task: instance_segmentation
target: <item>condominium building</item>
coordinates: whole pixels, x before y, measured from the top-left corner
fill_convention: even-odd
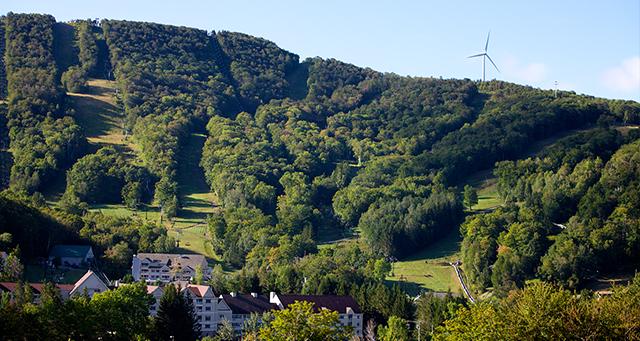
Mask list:
[[[204,256],[193,254],[174,254],[152,253],[140,253],[133,256],[132,265],[132,275],[135,281],[143,280],[149,283],[158,282],[162,282],[167,283],[177,281],[189,281],[196,277],[197,271],[202,271],[203,280],[208,280],[211,274],[211,270]]]

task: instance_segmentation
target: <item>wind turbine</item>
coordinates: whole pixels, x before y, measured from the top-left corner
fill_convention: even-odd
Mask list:
[[[485,46],[484,51],[485,52],[481,53],[467,57],[467,58],[471,58],[482,57],[483,63],[482,62],[483,67],[483,71],[482,80],[484,83],[485,79],[485,67],[486,59],[488,59],[498,72],[500,72],[499,68],[497,66],[490,57],[487,52],[488,48],[489,41],[490,35],[490,31],[489,31],[486,42]]]

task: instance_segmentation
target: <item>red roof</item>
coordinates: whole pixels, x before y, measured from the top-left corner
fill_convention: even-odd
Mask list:
[[[0,282],[0,289],[5,291],[12,292],[17,288],[17,282]],[[43,283],[29,283],[34,293],[39,294],[42,292],[45,284]],[[66,284],[56,284],[56,287],[62,292],[70,292],[74,287],[74,285]]]
[[[314,310],[318,311],[319,309],[324,308],[341,313],[346,313],[347,307],[349,307],[356,313],[362,313],[358,304],[351,296],[327,295],[296,295],[293,294],[289,295],[277,295],[285,309],[289,305],[297,301],[305,301],[314,303]]]

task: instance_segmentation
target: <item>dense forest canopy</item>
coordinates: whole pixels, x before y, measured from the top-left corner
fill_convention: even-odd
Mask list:
[[[57,22],[52,16],[10,13],[0,19],[0,51],[4,56],[0,69],[0,128],[0,174],[11,189],[0,195],[0,231],[15,235],[11,246],[21,245],[26,258],[44,255],[32,242],[48,246],[58,242],[83,241],[95,245],[109,274],[123,275],[134,252],[175,250],[176,243],[168,234],[181,210],[179,162],[189,152],[186,141],[195,133],[205,135],[189,175],[202,174],[215,200],[201,234],[221,263],[239,272],[230,277],[216,266],[216,290],[274,290],[309,293],[349,293],[356,296],[366,312],[381,321],[394,315],[409,318],[413,312],[402,290],[383,285],[390,258],[407,256],[438,241],[444,235],[459,228],[462,236],[462,265],[473,291],[482,292],[491,287],[499,297],[537,277],[574,288],[597,273],[637,270],[640,250],[639,134],[640,106],[637,102],[609,100],[561,91],[557,93],[506,82],[404,77],[319,57],[304,60],[269,41],[240,33],[117,20]],[[126,153],[114,146],[87,146],[84,130],[78,125],[68,97],[87,91],[89,78],[115,82],[115,111],[121,111],[124,139],[136,147]],[[466,213],[461,192],[469,176],[481,170],[493,171],[503,205],[492,212]],[[162,219],[160,223],[104,215],[91,210],[101,204],[121,204],[134,213],[146,204],[160,207]],[[59,198],[47,203],[39,192],[51,190],[54,178],[67,179]],[[567,135],[539,153],[532,153],[531,146],[561,134]],[[321,249],[317,245],[331,236],[345,237],[350,241]],[[38,236],[29,242],[28,233]]]

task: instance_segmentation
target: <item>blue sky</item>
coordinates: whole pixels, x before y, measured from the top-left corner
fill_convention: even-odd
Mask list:
[[[552,89],[556,80],[560,88],[602,97],[640,100],[640,0],[582,1],[401,1],[331,1],[207,1],[175,0],[169,1],[111,0],[107,1],[17,0],[0,2],[0,11],[51,13],[60,21],[82,18],[104,18],[149,21],[214,30],[238,31],[266,38],[304,58],[312,56],[331,57],[362,66],[402,75],[481,79],[481,60],[465,59],[469,55],[481,52],[488,30],[492,31],[489,53],[502,72],[488,68],[487,77]]]

